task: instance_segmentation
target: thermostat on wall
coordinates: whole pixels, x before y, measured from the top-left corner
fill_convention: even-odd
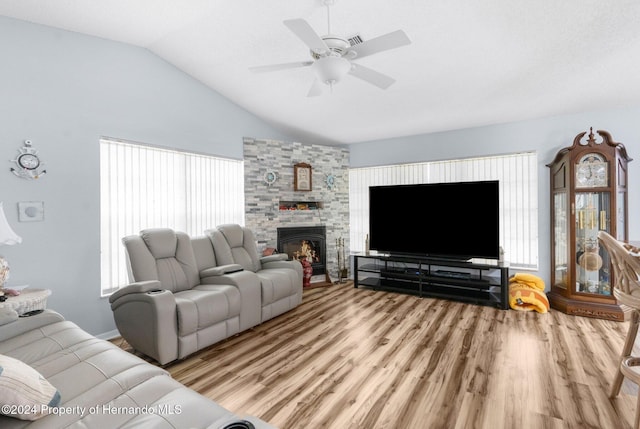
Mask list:
[[[41,201],[31,201],[29,202],[18,202],[19,218],[20,222],[44,221],[44,203]]]

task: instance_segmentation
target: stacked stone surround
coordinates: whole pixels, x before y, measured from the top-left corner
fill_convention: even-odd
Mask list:
[[[334,281],[338,276],[338,266],[336,241],[340,238],[344,239],[346,255],[349,255],[349,201],[348,172],[349,152],[345,148],[312,144],[244,138],[245,201],[245,225],[255,232],[259,250],[269,247],[276,247],[277,235],[277,228],[299,226],[325,226],[327,238],[327,271]],[[312,191],[294,191],[294,164],[302,162],[307,163],[312,166]],[[279,210],[280,201],[298,201],[302,202],[317,201],[324,203],[324,208],[316,210],[299,210],[293,211]],[[264,178],[267,171],[273,171],[278,175],[275,183],[268,185]],[[333,189],[329,189],[325,181],[327,174],[332,174],[336,179]]]

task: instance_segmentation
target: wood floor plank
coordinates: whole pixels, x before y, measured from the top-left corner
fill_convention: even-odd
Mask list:
[[[630,428],[634,418],[637,387],[625,381],[620,397],[612,399],[607,397],[629,323],[570,316],[553,310],[546,314],[508,310],[352,287],[347,283],[304,291],[303,303],[292,311],[165,367],[179,381],[241,415],[255,415],[280,428],[475,428],[479,429],[544,428]]]

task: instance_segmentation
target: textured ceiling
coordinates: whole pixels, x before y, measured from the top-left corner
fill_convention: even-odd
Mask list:
[[[331,31],[342,36],[360,35],[364,41],[402,28],[411,39],[412,44],[357,60],[360,64],[394,78],[397,82],[384,91],[350,75],[320,97],[306,97],[315,76],[309,67],[253,74],[248,67],[309,60],[309,49],[282,22],[287,19],[303,18],[322,36],[327,32],[327,9],[320,0],[0,0],[0,15],[74,31],[144,47],[282,131],[304,142],[344,144],[514,121],[596,109],[640,105],[640,3],[636,0],[490,0],[481,2],[456,0],[338,0],[331,8]]]

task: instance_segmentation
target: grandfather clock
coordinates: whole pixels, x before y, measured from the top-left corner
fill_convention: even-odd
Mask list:
[[[631,161],[623,145],[613,141],[609,132],[597,130],[598,139],[591,128],[589,134],[582,132],[575,137],[572,145],[559,151],[552,163],[548,164],[551,175],[551,289],[547,296],[552,307],[568,314],[620,321],[627,319],[628,311],[617,303],[612,293],[612,273],[610,259],[605,249],[599,246],[597,237],[598,231],[603,230],[622,241],[628,241],[627,206],[627,163]]]

